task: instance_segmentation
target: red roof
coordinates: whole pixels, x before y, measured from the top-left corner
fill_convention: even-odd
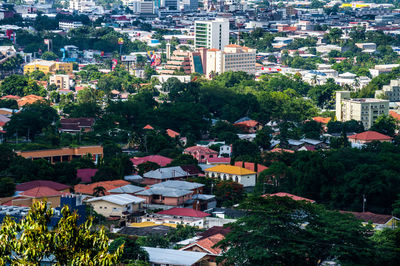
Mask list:
[[[328,122],[332,119],[329,117],[313,117],[312,119],[317,122],[324,124],[330,123]]]
[[[154,130],[154,128],[150,125],[149,124],[147,125],[142,129]]]
[[[221,234],[225,236],[232,230],[228,227],[218,226],[214,226],[210,228],[203,232],[198,233],[198,236],[202,237],[200,239],[209,237],[216,234]]]
[[[394,118],[398,120],[400,120],[400,114],[396,112],[391,110],[390,112],[389,110],[389,114]]]
[[[377,224],[385,224],[393,218],[393,216],[389,215],[377,214],[370,212],[357,212],[343,211],[339,211],[342,213],[349,213],[354,215],[357,219],[367,222],[371,222]]]
[[[4,96],[1,98],[2,100],[5,99],[12,99],[17,100],[21,98],[21,97],[13,95],[8,95]]]
[[[77,178],[81,179],[81,183],[90,183],[92,178],[96,173],[99,170],[97,169],[93,169],[87,168],[85,169],[77,169]]]
[[[309,199],[294,195],[289,193],[279,192],[278,193],[270,194],[266,194],[261,197],[265,197],[275,196],[280,197],[289,197],[296,201],[307,201],[313,203],[316,201]]]
[[[204,238],[194,243],[188,245],[180,249],[181,250],[186,250],[194,246],[198,246],[199,247],[209,254],[218,255],[223,251],[220,247],[213,247],[226,237],[225,236],[221,234],[216,234],[209,237],[205,238]]]
[[[35,198],[49,197],[54,196],[60,196],[69,194],[70,193],[61,192],[48,187],[36,187],[31,189],[30,189],[20,193],[19,196],[23,196]]]
[[[391,137],[380,133],[375,131],[366,131],[361,133],[353,135],[348,137],[350,139],[367,141],[382,140],[389,140],[393,139]]]
[[[174,138],[180,136],[180,133],[177,132],[173,130],[169,129],[167,129],[166,132],[169,137]]]
[[[163,167],[167,165],[172,162],[172,159],[159,155],[149,155],[151,156],[140,157],[136,157],[129,159],[132,161],[133,165],[137,165],[136,166],[146,162],[153,162]]]
[[[227,157],[229,158],[223,157],[216,157],[214,158],[208,158],[207,161],[209,163],[224,163],[229,164],[231,160],[231,158]]]
[[[172,208],[167,210],[166,210],[156,213],[158,214],[174,216],[197,217],[198,218],[200,218],[210,216],[210,214],[200,211],[189,208]]]
[[[193,147],[189,147],[185,149],[185,153],[186,152],[192,153],[197,151],[197,152],[205,154],[218,154],[218,152],[207,147],[199,146],[191,146]]]
[[[249,162],[245,162],[244,164],[244,168],[251,171],[255,171],[255,163]],[[269,168],[265,166],[260,164],[257,164],[257,173],[259,173],[267,169]],[[237,161],[236,163],[235,161],[235,166],[243,167],[243,162],[241,161]]]
[[[34,180],[36,181],[31,181],[23,183],[16,185],[16,191],[25,191],[38,187],[46,187],[59,191],[65,190],[70,188],[71,187],[60,183],[58,183],[53,181],[45,180]]]
[[[275,148],[270,151],[271,152],[276,152],[281,153],[285,152],[290,153],[294,153],[294,151],[292,150],[285,149],[279,148]]]
[[[247,120],[245,121],[239,122],[234,124],[235,126],[239,126],[254,127],[260,124],[260,123],[254,120]]]
[[[127,185],[131,184],[130,182],[123,180],[114,180],[112,181],[104,181],[88,184],[79,184],[74,186],[75,193],[79,194],[79,193],[88,195],[92,195],[96,187],[104,187],[106,191],[106,195],[111,194],[107,191],[117,188]]]

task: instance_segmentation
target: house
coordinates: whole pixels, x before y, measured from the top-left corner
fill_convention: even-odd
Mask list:
[[[371,222],[375,230],[379,230],[385,228],[394,228],[400,225],[400,219],[391,215],[376,214],[371,212],[357,212],[343,211],[339,211],[342,213],[352,214],[357,219],[363,221],[364,226],[370,222]]]
[[[91,205],[96,212],[106,217],[119,217],[121,218],[126,217],[134,213],[142,210],[143,205],[142,205],[145,200],[138,197],[127,194],[119,194],[117,195],[110,195],[99,197],[92,198],[86,201],[87,203]]]
[[[220,145],[219,156],[221,156],[228,155],[226,156],[231,157],[232,153],[232,145],[222,145],[221,147]]]
[[[184,171],[181,167],[177,166],[173,167],[169,167],[161,168],[154,170],[148,172],[143,175],[144,179],[143,183],[148,185],[152,185],[158,183],[169,180],[177,180],[186,178],[190,176],[191,176],[188,172]]]
[[[162,167],[164,167],[172,162],[172,159],[169,158],[164,156],[158,155],[149,155],[151,156],[139,157],[135,157],[130,159],[134,166],[137,166],[143,163],[148,162],[152,162],[156,163]]]
[[[189,190],[193,192],[193,194],[201,194],[203,191],[204,184],[197,183],[193,182],[182,181],[178,180],[169,180],[167,181],[152,185],[151,187],[154,188],[171,188],[185,190]]]
[[[135,227],[131,226],[122,228],[118,233],[119,234],[134,236],[142,236],[159,235],[163,236],[168,235],[166,234],[174,228],[169,226],[163,225],[154,225],[152,226]]]
[[[268,197],[274,197],[272,196],[279,197],[288,197],[296,201],[304,201],[312,203],[315,203],[315,201],[310,199],[305,198],[288,193],[283,192],[280,192],[272,194],[266,194],[261,196],[265,198]]]
[[[145,221],[158,223],[181,224],[199,227],[199,228],[203,228],[205,223],[205,217],[211,216],[210,214],[197,210],[190,208],[182,208],[176,207],[166,210],[162,211],[152,214],[148,214],[142,218],[142,221]]]
[[[172,249],[167,249],[148,247],[142,247],[149,255],[149,260],[150,266],[166,265],[173,266],[183,266],[206,265],[202,263],[207,263],[206,259],[207,253],[199,252],[184,251]]]
[[[112,181],[104,181],[88,184],[79,184],[74,186],[74,190],[76,194],[93,195],[96,187],[103,187],[105,191],[104,190],[105,195],[109,195],[110,193],[109,191],[113,189],[121,187],[130,184],[130,182],[123,180],[114,180]]]
[[[255,165],[257,164],[250,162],[236,161],[234,165],[240,167],[242,167],[251,171],[257,172],[257,174],[258,174],[263,171],[269,168],[263,165],[259,164]]]
[[[181,134],[171,129],[167,129],[166,132],[169,137],[174,138],[181,136],[179,135]]]
[[[256,172],[252,171],[249,170],[241,167],[228,165],[217,165],[219,166],[212,167],[205,170],[206,176],[212,178],[217,178],[223,181],[226,180],[230,180],[238,183],[243,185],[245,187],[250,187],[255,186],[256,182]]]
[[[219,157],[215,158],[211,158],[207,160],[207,164],[215,165],[222,164],[230,164],[231,160],[231,158],[222,157]]]
[[[193,191],[173,188],[161,187],[152,187],[136,193],[135,194],[136,196],[144,199],[146,204],[153,204],[173,206],[183,206],[184,202],[192,198]]]
[[[91,183],[92,181],[92,177],[94,177],[98,170],[98,169],[85,168],[83,169],[77,169],[77,179],[80,179],[80,183]]]
[[[94,124],[94,118],[62,118],[64,119],[60,119],[60,125],[59,132],[65,133],[69,133],[73,134],[81,132],[88,132],[92,131],[92,128]]]
[[[188,154],[193,156],[199,163],[206,163],[210,158],[214,158],[218,157],[218,152],[207,147],[197,146],[191,146],[193,147],[189,147],[184,150],[184,154]]]
[[[262,124],[257,121],[253,120],[245,120],[247,121],[243,121],[236,123],[232,124],[242,130],[243,132],[252,134],[255,133],[263,128]]]
[[[216,258],[222,254],[223,250],[223,249],[217,246],[218,243],[226,237],[223,235],[218,233],[218,234],[203,238],[199,240],[180,249],[178,250],[201,252],[207,253],[206,259],[210,262],[216,262]]]
[[[185,202],[184,205],[185,208],[194,208],[192,209],[203,211],[211,209],[216,207],[217,204],[215,195],[198,194],[194,194],[191,199]]]
[[[26,206],[31,207],[35,202],[46,200],[49,205],[54,208],[60,206],[61,202],[61,198],[71,194],[68,192],[58,191],[49,187],[45,186],[39,186],[17,193],[17,195],[13,197],[10,201],[3,203],[3,205],[14,206]]]
[[[42,187],[46,187],[59,192],[65,193],[69,193],[71,188],[70,186],[56,182],[48,180],[33,180],[35,181],[24,182],[26,183],[21,183],[16,185],[16,192],[21,192],[30,190],[35,188]]]
[[[65,162],[70,161],[75,158],[80,158],[84,156],[91,155],[96,164],[103,156],[103,146],[81,146],[79,147],[68,147],[56,149],[39,150],[25,151],[16,151],[17,155],[34,160],[35,159],[43,159],[47,160],[52,163],[61,162]]]
[[[369,143],[373,141],[387,142],[391,142],[392,140],[392,138],[391,137],[380,133],[375,131],[366,131],[361,133],[353,135],[348,137],[349,141],[353,144],[364,144]]]

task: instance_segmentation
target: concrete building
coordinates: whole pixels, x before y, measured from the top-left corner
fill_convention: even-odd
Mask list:
[[[392,102],[400,101],[400,80],[391,80],[389,85],[384,85],[382,88],[382,90],[379,90],[375,91],[375,98],[379,98],[386,99]]]
[[[72,148],[66,147],[68,148],[51,149],[43,150],[21,151],[16,151],[16,154],[25,158],[34,160],[39,159],[43,159],[47,160],[52,163],[61,162],[65,162],[70,161],[75,158],[79,158],[85,156],[91,155],[96,164],[103,156],[103,146],[79,146],[81,147]]]
[[[163,7],[169,10],[177,10],[178,8],[178,1],[176,0],[161,0],[161,7]]]
[[[69,9],[73,11],[85,12],[90,11],[96,8],[96,5],[94,1],[90,0],[70,0],[69,3]]]
[[[206,73],[207,77],[211,77],[212,73],[223,73],[227,71],[242,71],[246,72],[250,74],[255,74],[256,70],[256,49],[252,49],[233,44],[225,46],[223,50],[211,49],[207,51],[207,64]]]
[[[133,12],[133,13],[140,14],[153,14],[154,12],[154,2],[151,0],[128,0],[123,2],[124,4],[125,5],[129,7]]]
[[[138,197],[127,194],[118,194],[114,195],[109,195],[100,197],[96,197],[88,200],[87,201],[93,208],[96,212],[106,217],[120,217],[120,218],[128,216],[134,213],[142,210],[142,205],[145,200]]]
[[[194,52],[177,50],[173,52],[173,53],[165,65],[163,70],[159,70],[161,74],[174,74],[176,70],[179,72],[183,71],[186,74],[196,73],[205,74],[205,66],[204,62],[206,57],[206,52],[204,48],[201,48],[199,52]]]
[[[58,89],[63,90],[70,90],[70,80],[69,75],[52,75],[54,76],[50,76],[50,84],[54,84],[56,85]]]
[[[225,46],[229,44],[229,21],[219,18],[212,21],[195,21],[195,47],[197,48],[204,47],[210,49],[217,49],[222,50]]]
[[[389,111],[389,101],[371,98],[362,98],[350,99],[350,91],[336,91],[336,117],[338,121],[347,121],[352,120],[361,121],[363,124],[365,129],[369,129],[373,124],[374,121],[381,115],[388,115]]]
[[[230,180],[238,183],[244,186],[245,187],[251,187],[255,186],[256,182],[256,172],[252,171],[249,170],[241,167],[228,165],[217,165],[219,166],[212,167],[205,170],[206,176],[210,178],[214,178],[218,179],[222,181],[226,180]]]
[[[52,61],[40,60],[36,60],[24,66],[24,74],[27,74],[37,70],[41,71],[46,74],[51,73],[55,73],[58,71],[63,71],[67,73],[72,73],[73,69],[73,65],[72,63],[60,62]]]
[[[59,24],[59,28],[63,30],[67,31],[71,29],[75,29],[83,26],[82,22],[78,21],[60,21]]]

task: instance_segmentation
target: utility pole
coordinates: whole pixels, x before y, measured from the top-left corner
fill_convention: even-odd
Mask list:
[[[366,201],[365,194],[363,194],[363,212],[365,212],[365,205]]]

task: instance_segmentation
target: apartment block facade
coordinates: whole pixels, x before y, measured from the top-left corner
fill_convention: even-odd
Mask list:
[[[379,98],[386,99],[392,102],[400,101],[400,80],[391,80],[389,85],[384,85],[382,88],[382,90],[379,90],[375,91],[375,98]]]
[[[373,124],[376,119],[381,115],[388,115],[389,111],[389,101],[385,100],[370,98],[356,98],[354,99],[350,98],[350,91],[336,91],[336,117],[338,121],[347,121],[352,120],[361,121],[363,124],[365,129],[369,129]]]
[[[209,49],[217,49],[222,50],[225,46],[229,44],[229,21],[219,18],[212,21],[195,21],[195,48],[199,48],[203,47]]]

